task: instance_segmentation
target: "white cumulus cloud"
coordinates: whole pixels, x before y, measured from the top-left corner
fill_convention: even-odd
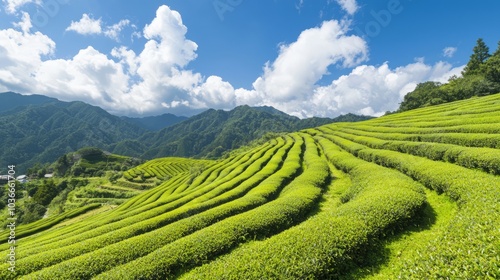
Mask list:
[[[446,57],[450,58],[453,57],[457,50],[457,48],[455,47],[447,47],[443,49],[443,56]]]
[[[283,102],[300,99],[306,100],[308,95],[314,87],[315,83],[328,73],[328,67],[335,64],[340,64],[345,67],[354,66],[367,58],[367,46],[364,40],[359,37],[346,35],[347,28],[337,21],[326,21],[319,27],[309,29],[302,32],[296,41],[288,45],[282,45],[277,59],[272,63],[265,64],[264,75],[258,78],[253,84],[255,89],[272,102]]]
[[[31,78],[37,74],[36,69],[40,67],[45,57],[54,53],[55,49],[55,42],[45,35],[39,32],[32,33],[28,32],[31,25],[29,22],[29,15],[23,13],[23,21],[14,25],[22,30],[20,31],[11,28],[0,31],[0,90],[3,91],[9,90],[32,93],[36,87],[36,82]]]
[[[257,105],[272,105],[279,109],[294,113],[296,115],[302,115],[300,108],[291,108],[290,104],[306,103],[314,92],[317,83],[328,71],[328,67],[335,65],[346,67],[352,67],[367,59],[368,48],[365,41],[360,37],[347,34],[347,26],[337,21],[324,21],[321,26],[303,31],[295,42],[281,47],[278,57],[274,62],[265,64],[264,74],[253,83],[253,90],[246,91],[240,90],[237,95],[240,102],[248,102],[252,100],[260,100]]]
[[[354,15],[358,9],[358,5],[356,1],[357,0],[336,0],[336,1],[342,8],[345,11],[350,15]]]
[[[116,41],[119,41],[119,36],[122,30],[126,27],[130,25],[130,21],[126,19],[124,20],[122,20],[115,24],[110,26],[107,26],[103,32],[104,35]]]
[[[141,52],[137,53],[123,46],[115,48],[110,52],[110,57],[90,47],[80,51],[76,56],[69,60],[54,60],[46,61],[42,66],[36,78],[40,86],[38,91],[64,100],[78,99],[101,106],[109,111],[119,114],[156,114],[163,113],[167,110],[172,113],[183,114],[188,114],[209,108],[229,109],[234,107],[234,90],[228,82],[224,82],[221,77],[211,76],[205,79],[200,74],[184,69],[196,56],[197,44],[186,38],[187,28],[183,23],[180,14],[166,6],[160,6],[157,11],[155,18],[145,26],[142,32],[147,40]],[[128,21],[116,24],[116,29],[130,24]],[[106,28],[101,32],[106,33]]]
[[[198,107],[203,108],[228,109],[234,108],[236,104],[236,100],[235,91],[233,87],[229,82],[223,81],[221,77],[215,76],[209,76],[204,83],[194,89],[193,94],[194,100],[196,100]]]
[[[17,12],[19,8],[25,5],[30,3],[34,3],[40,5],[42,2],[42,0],[3,0],[4,6],[5,4],[5,9],[8,13],[13,14]]]
[[[449,64],[444,62],[439,62],[434,65],[428,65],[421,61],[407,65],[391,69],[387,62],[378,67],[370,65],[362,65],[355,68],[350,74],[342,76],[334,81],[328,86],[318,87],[315,90],[307,111],[312,112],[319,116],[328,116],[335,112],[335,115],[350,113],[354,113],[379,116],[383,114],[387,111],[391,111],[398,108],[399,104],[407,93],[413,91],[418,83],[429,81],[447,82],[450,77],[454,75],[460,75],[463,67],[453,67]],[[313,116],[307,114],[304,116]]]
[[[332,20],[323,22],[320,26],[304,30],[293,43],[282,44],[275,60],[265,63],[262,76],[256,78],[251,89],[236,88],[219,76],[205,76],[188,69],[189,63],[196,58],[198,45],[186,37],[187,29],[180,14],[166,6],[157,8],[155,18],[140,31],[146,41],[140,51],[135,51],[125,46],[116,47],[108,55],[91,46],[81,50],[73,57],[68,59],[53,59],[56,44],[44,34],[32,31],[29,15],[23,13],[21,21],[9,29],[0,30],[0,92],[10,90],[22,93],[40,93],[66,101],[79,100],[100,106],[112,113],[120,115],[154,115],[168,112],[180,115],[191,115],[208,108],[230,109],[238,105],[270,105],[287,113],[302,117],[320,116],[331,117],[351,112],[378,116],[388,110],[395,110],[405,94],[413,90],[418,83],[430,80],[445,82],[451,75],[460,75],[462,67],[453,68],[450,64],[444,62],[428,65],[422,60],[392,69],[387,62],[378,66],[359,64],[366,63],[368,56],[368,46],[362,38],[349,34],[349,23]],[[85,14],[73,27],[85,34],[99,33],[117,39],[121,29],[131,23],[127,21],[122,21],[110,27],[103,26],[102,22]],[[333,80],[326,85],[318,85],[319,80],[323,83],[330,67],[354,68],[350,73]]]
[[[69,60],[57,59],[59,60],[49,60],[42,63],[35,78],[38,85],[37,90],[39,91],[64,100],[79,100],[94,104],[98,104],[108,109],[114,106],[118,107],[123,106],[124,94],[128,89],[128,78],[123,70],[122,65],[112,60],[92,47],[88,47],[79,51],[79,53]]]
[[[101,18],[97,19],[92,18],[90,15],[84,13],[79,21],[72,21],[70,25],[66,29],[66,31],[73,31],[79,34],[84,35],[103,35],[116,41],[119,41],[119,36],[122,30],[126,27],[130,25],[130,21],[127,19],[121,20],[117,23],[109,26],[104,25]]]
[[[73,31],[80,34],[85,35],[96,34],[100,34],[102,33],[101,22],[102,24],[101,19],[95,19],[91,18],[88,14],[83,14],[81,19],[78,21],[72,21],[69,27],[66,28],[66,31]]]
[[[21,22],[16,23],[12,24],[15,25],[13,26],[19,28],[25,33],[29,32],[32,27],[31,19],[29,14],[25,12],[22,13],[22,18]]]

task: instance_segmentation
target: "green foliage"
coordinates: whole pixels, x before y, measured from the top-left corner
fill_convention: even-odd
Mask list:
[[[35,95],[26,96],[22,95],[12,92],[5,92],[0,94],[0,98],[3,102],[0,102],[0,112],[7,112],[16,109],[20,107],[24,107],[32,105],[37,105],[44,104],[57,101],[55,98],[51,98],[46,96],[39,95],[33,94]]]
[[[398,112],[402,112],[428,106],[466,99],[476,96],[483,96],[500,92],[500,51],[498,50],[492,55],[489,54],[489,49],[482,39],[478,39],[477,44],[474,48],[473,52],[467,65],[462,72],[463,77],[452,77],[447,84],[443,85],[439,83],[430,81],[423,83],[417,85],[416,89],[405,96],[399,107]]]
[[[38,186],[36,191],[33,196],[34,201],[46,207],[57,194],[58,190],[53,180],[47,180],[44,182],[39,186]]]
[[[21,238],[29,236],[50,228],[62,221],[75,217],[102,206],[96,202],[95,204],[90,204],[80,208],[69,211],[60,215],[55,216],[42,220],[36,219],[32,221],[24,220],[25,225],[17,226],[16,233],[16,237]],[[39,215],[43,215],[45,213],[45,209],[43,206],[33,203],[26,203],[30,205],[25,208],[29,209],[33,209],[30,211],[35,212]],[[0,238],[0,242],[7,242],[8,238],[8,234],[3,234]]]
[[[24,204],[24,208],[22,208],[18,223],[19,222],[20,223],[26,224],[34,222],[42,218],[46,211],[46,208],[42,205],[36,202],[28,201],[27,200]]]
[[[68,156],[69,155],[65,154],[59,158],[54,165],[54,168],[57,174],[61,175],[65,175],[71,167],[71,164],[68,158]]]
[[[158,116],[146,117],[140,118],[136,118],[122,117],[124,120],[152,131],[158,131],[162,129],[176,124],[188,119],[187,117],[177,116],[168,113]]]
[[[37,163],[44,164],[58,160],[53,170],[37,173],[38,178],[42,178],[45,174],[54,171],[61,176],[69,172],[76,176],[84,175],[95,176],[104,174],[98,169],[94,170],[79,166],[71,167],[71,158],[61,158],[61,156],[85,147],[94,147],[118,154],[147,159],[170,156],[218,158],[225,152],[239,147],[259,138],[268,132],[289,132],[336,121],[335,119],[319,118],[303,120],[287,115],[272,108],[253,108],[242,106],[228,112],[220,110],[209,110],[182,122],[183,117],[162,116],[139,119],[122,118],[111,115],[100,108],[80,102],[62,102],[42,96],[24,96],[12,93],[0,93],[0,111],[17,108],[0,115],[0,143],[3,148],[0,152],[0,166],[6,166],[15,162],[19,173],[24,173]],[[350,120],[363,120],[367,117],[349,116]],[[174,125],[158,131],[159,127],[164,127],[167,122]],[[120,167],[123,172],[129,168]]]
[[[342,116],[334,119],[322,118],[301,119],[290,116],[271,107],[258,107],[240,106],[230,111],[216,110],[211,109],[178,124],[169,127],[155,133],[150,133],[139,138],[139,143],[135,142],[119,143],[121,153],[129,145],[131,149],[143,150],[142,158],[154,158],[170,156],[178,157],[217,158],[227,152],[248,144],[254,140],[259,139],[267,133],[274,133],[289,132],[339,121],[359,121],[368,119],[370,117],[351,115]]]
[[[148,131],[110,114],[99,108],[80,102],[63,102],[52,100],[50,102],[22,107],[0,116],[0,141],[3,148],[0,152],[0,165],[4,166],[16,162],[18,172],[23,173],[29,168],[39,162],[43,164],[55,161],[66,153],[73,152],[83,147],[93,146],[103,149],[110,148],[113,144],[126,139],[136,138]],[[0,94],[0,100],[4,100],[4,94]]]
[[[449,101],[446,92],[441,89],[441,83],[435,82],[427,82],[418,84],[416,88],[412,93],[405,96],[403,101],[400,106],[399,111],[405,111],[428,106],[444,103]]]
[[[485,75],[481,75],[469,75],[462,78],[458,78],[450,81],[450,83],[444,86],[443,85],[443,90],[451,97],[449,101],[461,100],[470,98],[474,96],[482,96],[500,92],[500,87],[498,83],[488,79]]]
[[[105,152],[98,148],[94,147],[85,147],[73,153],[69,153],[62,156],[54,163],[50,167],[51,170],[55,170],[57,176],[62,177],[66,176],[89,177],[102,177],[106,175],[106,171],[115,171],[126,170],[136,166],[143,162],[139,159],[116,155]],[[112,179],[115,181],[118,179],[116,176]]]
[[[327,164],[320,160],[315,148],[310,147],[304,156],[307,169],[287,186],[283,190],[283,194],[275,200],[255,209],[227,219],[215,225],[204,229],[164,247],[143,258],[137,260],[98,276],[97,279],[104,279],[120,277],[125,277],[129,279],[145,277],[157,279],[175,276],[173,269],[185,269],[209,259],[225,251],[250,238],[257,238],[271,234],[291,225],[304,218],[321,193],[321,189],[328,181],[329,173]]]
[[[15,212],[17,216],[16,225],[23,225],[35,222],[43,218],[47,219],[59,214],[65,214],[69,211],[95,202],[100,199],[99,203],[121,203],[118,199],[124,200],[138,194],[138,191],[127,189],[113,189],[110,185],[109,189],[99,184],[97,189],[95,183],[89,185],[89,180],[74,178],[68,179],[54,178],[52,179],[30,179],[30,181],[24,184],[16,181],[15,204]],[[9,193],[4,191],[0,200],[7,202]],[[0,222],[4,225],[9,222],[5,219],[8,215],[3,215]],[[5,203],[0,203],[1,208],[5,211],[7,204]]]
[[[368,146],[372,148],[391,150],[428,158],[432,160],[443,161],[447,161],[471,169],[479,169],[492,174],[500,174],[500,149],[485,148],[465,147],[457,145],[435,143],[429,142],[420,142],[389,140],[383,140],[375,138],[379,134],[348,129],[344,129],[337,130],[335,134],[348,140]],[[385,134],[386,138],[391,137],[391,134]]]
[[[484,64],[482,67],[482,71],[483,71],[486,78],[489,81],[496,84],[500,83],[500,41],[499,41],[497,50],[495,52]]]
[[[464,76],[477,74],[480,72],[481,67],[486,61],[490,56],[488,47],[485,43],[482,38],[478,38],[476,45],[473,49],[473,54],[472,54],[468,63],[465,68],[464,67],[463,74]]]
[[[137,209],[136,214],[140,213],[140,215],[130,217],[134,219],[123,220],[120,225],[134,225],[118,231],[109,231],[119,225],[109,225],[105,223],[106,226],[99,228],[94,228],[90,231],[86,230],[84,235],[77,236],[73,236],[64,243],[73,244],[71,248],[56,250],[57,257],[52,258],[52,262],[70,256],[74,256],[83,252],[88,252],[98,248],[110,242],[116,242],[132,235],[138,234],[145,231],[154,229],[182,218],[186,210],[191,208],[179,208],[184,203],[188,202],[194,198],[204,194],[208,197],[214,197],[210,191],[219,186],[219,183],[208,185],[204,188],[192,193],[192,196],[182,196],[181,202],[174,197],[169,199],[175,204],[171,205],[166,205],[160,209],[152,209],[148,212],[143,209]],[[152,232],[146,236],[142,237],[143,242],[159,242],[157,246],[163,242],[179,237],[179,233],[173,234],[176,232],[181,232],[206,226],[209,221],[215,221],[226,215],[247,209],[257,203],[262,204],[264,200],[251,197],[250,199],[243,199],[244,203],[236,201],[232,204],[236,207],[221,207],[221,209],[214,209],[201,217],[183,222],[173,223],[171,227]],[[230,196],[220,201],[208,202],[204,205],[196,206],[189,211],[194,214],[198,212],[215,206],[225,201],[234,196],[239,197],[256,184],[249,182],[245,185],[239,185],[238,193],[224,192],[225,188],[235,187],[242,179],[236,176],[242,175],[243,168],[242,163],[247,165],[251,163],[248,158],[243,158],[233,163],[236,168],[223,178],[229,180],[221,189],[217,189],[218,193]],[[75,241],[95,234],[104,232],[109,232],[109,234],[100,235],[91,246],[80,246],[80,244],[75,244]],[[144,254],[149,250],[153,250],[156,246],[146,245],[140,250],[134,239],[125,243],[138,249],[135,254]],[[33,257],[28,263],[22,262],[18,263],[19,269],[26,269],[33,270],[37,264],[37,258]],[[268,160],[261,155],[268,149],[258,152],[252,157],[253,161],[257,160],[254,166],[259,166]],[[258,171],[258,169],[248,169],[253,171],[250,173],[246,172],[243,176],[247,177]],[[122,244],[116,249],[123,251],[126,245]],[[165,209],[177,209],[171,213],[165,213]],[[50,248],[56,249],[53,246],[49,247],[45,246],[41,253]],[[292,159],[292,164],[296,164],[296,159]],[[132,214],[129,206],[127,214]],[[179,226],[186,222],[189,223],[185,226]],[[210,217],[210,220],[208,220],[202,217]],[[199,203],[205,200],[198,199]],[[148,220],[148,216],[154,218]],[[122,256],[126,257],[129,255],[125,254]],[[33,256],[33,251],[29,254]],[[49,261],[45,260],[46,265]],[[266,155],[272,155],[272,152]],[[268,174],[272,173],[271,169]],[[136,220],[135,224],[132,220]]]
[[[98,148],[94,147],[86,147],[79,149],[77,152],[82,158],[92,162],[93,161],[99,161],[103,159],[104,157],[105,156],[103,151]]]
[[[36,164],[27,170],[27,173],[28,177],[33,178],[39,179],[44,178],[45,174],[48,174],[50,170],[49,165],[48,163],[47,163],[43,165],[38,162]]]
[[[179,158],[159,158],[147,162],[134,168],[128,170],[123,173],[123,177],[129,182],[134,183],[139,183],[145,186],[153,187],[155,182],[168,179],[182,173],[189,173],[193,179],[194,178],[201,174],[206,166],[210,165],[214,162],[207,160],[198,160]]]
[[[264,241],[250,243],[215,261],[199,268],[184,276],[188,279],[225,279],[237,276],[246,279],[251,279],[257,277],[287,279],[325,279],[338,278],[353,265],[352,258],[361,261],[363,253],[363,246],[368,245],[369,240],[390,230],[401,226],[423,205],[424,199],[419,186],[409,178],[391,170],[367,163],[341,151],[329,141],[318,138],[318,141],[329,160],[335,165],[349,173],[353,184],[340,173],[341,178],[334,181],[330,188],[331,192],[335,188],[347,189],[351,195],[351,202],[342,204],[337,196],[329,197],[322,212],[296,227],[276,235]],[[369,177],[370,184],[365,184]],[[386,179],[390,177],[390,184]]]
[[[0,264],[1,279],[327,279],[374,277],[380,279],[499,279],[500,217],[500,160],[500,115],[500,93],[471,99],[412,110],[354,124],[338,123],[288,134],[270,135],[265,143],[251,145],[216,161],[175,158],[161,158],[150,161],[124,172],[116,185],[107,184],[105,178],[86,178],[88,184],[68,192],[78,181],[67,181],[64,192],[74,204],[112,199],[121,204],[114,208],[102,208],[59,223],[56,215],[18,229],[25,235],[16,252],[16,272],[7,271],[8,264]],[[27,193],[44,192],[42,185],[27,184]],[[133,193],[133,197],[118,196],[119,189]],[[9,244],[1,243],[1,254],[8,254]],[[268,107],[265,112],[280,115]],[[54,180],[55,188],[61,181]]]

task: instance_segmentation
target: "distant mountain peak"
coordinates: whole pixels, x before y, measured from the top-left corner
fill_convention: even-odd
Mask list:
[[[252,108],[269,113],[275,115],[281,115],[281,116],[285,115],[291,117],[293,117],[292,116],[275,108],[271,106],[255,106],[257,107],[252,107]]]
[[[9,91],[10,92],[6,92],[0,93],[0,113],[10,111],[15,109],[21,107],[32,105],[39,105],[47,103],[60,101],[57,99],[41,95],[24,95],[17,93]]]
[[[178,116],[168,113],[166,113],[161,115],[138,118],[122,117],[125,121],[133,123],[147,129],[151,131],[158,131],[165,128],[177,124],[189,118],[186,117]]]

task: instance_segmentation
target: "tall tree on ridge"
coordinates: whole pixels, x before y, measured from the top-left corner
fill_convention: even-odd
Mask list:
[[[499,40],[497,48],[495,52],[492,56],[500,56],[500,42]]]
[[[462,73],[464,76],[477,74],[481,71],[480,70],[481,65],[485,63],[491,55],[489,53],[489,49],[487,45],[485,43],[482,38],[478,38],[476,46],[473,49],[473,53],[470,57],[470,59],[468,63],[464,69]]]
[[[484,69],[482,71],[485,75],[486,79],[487,79],[491,82],[495,83],[500,84],[500,42],[499,40],[497,49],[493,55],[489,58],[483,66]]]

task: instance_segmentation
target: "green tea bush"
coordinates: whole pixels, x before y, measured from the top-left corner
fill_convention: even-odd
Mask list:
[[[335,134],[348,140],[374,148],[379,149],[386,149],[428,158],[432,160],[444,160],[465,167],[473,169],[479,169],[494,174],[500,174],[500,149],[465,147],[455,145],[426,142],[393,141],[383,140],[366,136],[358,136],[338,131]]]
[[[500,177],[465,168],[448,163],[438,162],[423,158],[391,151],[366,148],[360,150],[360,145],[356,144],[353,150],[359,157],[378,164],[396,169],[420,182],[424,185],[440,193],[444,193],[459,203],[460,210],[449,230],[429,245],[429,252],[422,252],[411,264],[416,266],[408,265],[406,272],[417,278],[486,278],[491,277],[496,278],[500,276],[500,263],[496,261],[498,257],[498,248],[500,248],[500,233],[497,228],[500,223]],[[350,151],[350,141],[341,138],[329,136],[329,138]]]
[[[198,215],[194,208],[190,210],[181,208],[174,210],[178,215],[185,216],[188,211],[188,218],[184,219],[152,232],[128,239],[123,241],[54,266],[47,270],[47,274],[40,273],[35,274],[37,278],[50,274],[47,278],[58,279],[59,275],[66,275],[61,277],[83,279],[95,273],[109,269],[122,260],[123,262],[130,261],[130,257],[136,258],[165,244],[199,229],[203,228],[229,215],[239,213],[266,202],[267,198],[275,193],[280,187],[280,182],[285,182],[300,167],[297,165],[295,169],[283,169],[277,172],[272,168],[268,168],[266,176],[274,175],[258,185],[258,176],[253,177],[245,183],[240,185],[240,187],[244,193],[257,184],[258,186],[241,199],[235,200],[234,193],[228,192],[224,195],[228,197],[215,203],[208,203],[199,206],[205,210],[210,209]],[[98,265],[93,266],[95,270],[89,270],[84,268],[98,255],[100,260],[106,260],[109,256],[109,260]],[[74,250],[78,250],[78,245],[73,248],[67,248],[63,250],[69,254],[73,254]],[[166,221],[166,214],[157,217],[156,221]],[[276,158],[281,161],[284,153],[276,153]],[[289,164],[293,165],[297,163],[296,159],[291,159]],[[274,160],[276,169],[280,166],[277,160]],[[122,257],[116,258],[118,251],[123,253],[119,253]],[[138,224],[137,229],[145,226]],[[226,204],[222,204],[226,200],[231,202]],[[123,252],[130,252],[124,255]],[[57,255],[62,255],[61,251]],[[66,267],[62,269],[59,267]]]
[[[319,213],[299,225],[263,241],[250,243],[217,260],[199,267],[184,275],[183,279],[328,279],[334,279],[340,277],[351,268],[354,259],[359,259],[370,240],[382,235],[392,229],[402,226],[417,213],[425,201],[421,186],[402,174],[356,158],[341,150],[326,139],[320,139],[319,141],[327,158],[335,165],[349,173],[352,183],[349,189],[351,197],[348,203],[340,204],[336,199],[325,203],[340,205]],[[335,180],[330,188],[339,188]],[[339,185],[347,182],[341,179]]]
[[[100,207],[102,205],[99,203],[93,203],[88,205],[75,209],[63,213],[46,219],[40,220],[30,224],[22,225],[16,228],[16,238],[23,238],[40,232],[48,229],[61,222],[62,221],[73,218],[82,214]],[[6,243],[8,239],[8,235],[0,237],[0,242]]]
[[[277,199],[257,208],[229,218],[170,244],[144,257],[128,263],[122,266],[100,275],[95,279],[105,279],[123,277],[130,279],[156,279],[174,276],[176,271],[184,269],[212,258],[248,239],[271,235],[288,227],[303,219],[316,203],[322,192],[322,187],[328,182],[329,174],[328,165],[318,155],[316,149],[305,148],[305,170],[286,187],[286,194],[280,195]],[[249,196],[257,193],[249,191]]]

